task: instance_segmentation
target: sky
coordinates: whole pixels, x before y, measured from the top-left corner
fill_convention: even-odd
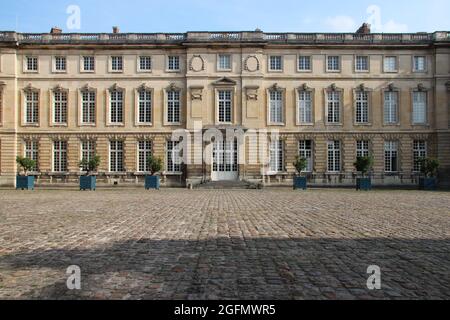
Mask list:
[[[266,32],[354,32],[364,22],[369,22],[372,26],[372,32],[429,32],[450,30],[450,0],[348,0],[344,1],[318,0],[189,0],[55,0],[0,0],[0,30],[5,31],[32,32],[48,32],[52,26],[60,26],[64,32],[111,32],[112,26],[119,26],[122,32],[147,32],[228,31],[251,31],[258,28]]]

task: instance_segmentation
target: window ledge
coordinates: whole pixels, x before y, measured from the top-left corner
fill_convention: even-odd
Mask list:
[[[23,124],[22,127],[40,127],[40,124],[36,123],[37,124],[28,123],[30,124]]]
[[[51,176],[68,176],[71,174],[68,172],[49,172],[48,175]]]
[[[161,175],[168,176],[180,176],[184,173],[180,172],[163,172],[163,174]]]

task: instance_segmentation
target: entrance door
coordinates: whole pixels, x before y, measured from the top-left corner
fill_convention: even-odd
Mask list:
[[[215,142],[213,146],[213,154],[212,177],[212,181],[229,181],[238,180],[238,151],[237,140],[232,141],[225,141]]]

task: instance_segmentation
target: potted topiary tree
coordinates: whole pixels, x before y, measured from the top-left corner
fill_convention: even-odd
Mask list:
[[[307,161],[304,157],[296,156],[296,160],[293,164],[296,170],[297,171],[295,176],[294,177],[293,186],[294,190],[299,189],[307,190],[307,178],[304,176],[302,176],[302,172],[307,168]]]
[[[151,155],[147,157],[147,164],[149,171],[150,175],[146,175],[145,178],[145,188],[146,190],[153,189],[159,190],[160,188],[160,177],[156,175],[155,174],[161,171],[163,166],[162,164],[162,160]]]
[[[34,185],[35,177],[33,176],[29,176],[28,173],[36,168],[36,161],[26,157],[17,156],[16,161],[19,167],[22,168],[24,174],[22,176],[19,171],[18,174],[16,178],[16,189],[21,189],[34,190]]]
[[[364,157],[357,157],[357,159],[354,165],[357,171],[361,173],[361,177],[357,178],[356,183],[356,189],[359,190],[363,190],[367,191],[372,189],[371,179],[368,175],[366,178],[366,174],[372,169],[374,160],[372,156],[366,156]]]
[[[89,160],[85,159],[84,158],[81,162],[80,160],[79,166],[81,170],[85,171],[85,175],[84,176],[80,176],[80,190],[96,190],[96,177],[94,174],[97,170],[100,164],[101,160],[100,161],[100,156],[96,155]]]
[[[437,190],[437,174],[440,164],[437,159],[429,158],[422,158],[418,160],[420,166],[422,177],[419,178],[419,190]]]

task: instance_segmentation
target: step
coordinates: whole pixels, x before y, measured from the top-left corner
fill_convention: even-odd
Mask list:
[[[210,181],[212,182],[207,182],[199,185],[195,188],[198,189],[213,190],[222,189],[233,190],[233,189],[237,190],[242,189],[256,189],[256,185],[253,184],[245,181],[220,181],[214,182]]]

